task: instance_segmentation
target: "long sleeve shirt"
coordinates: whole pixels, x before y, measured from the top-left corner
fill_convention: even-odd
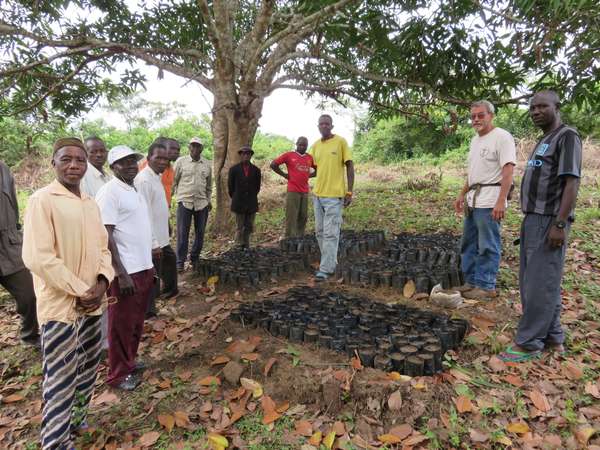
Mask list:
[[[134,184],[139,193],[143,196],[147,204],[152,234],[152,248],[161,248],[169,245],[169,210],[160,175],[154,172],[152,168],[147,166],[135,177]]]
[[[40,325],[53,321],[72,323],[81,315],[76,309],[76,298],[84,295],[88,289],[96,284],[100,275],[104,276],[110,284],[114,276],[110,252],[108,248],[108,236],[100,216],[100,212],[95,201],[83,192],[80,198],[55,181],[31,195],[26,209],[24,222],[23,259],[26,266],[33,274],[34,287],[37,299],[37,314]],[[100,315],[102,307],[98,309],[89,315]]]
[[[210,203],[212,190],[212,171],[210,161],[202,157],[198,161],[194,161],[188,154],[179,158],[176,162],[174,168],[175,172],[173,190],[178,202],[184,203],[182,205],[188,209],[197,211],[205,208]]]

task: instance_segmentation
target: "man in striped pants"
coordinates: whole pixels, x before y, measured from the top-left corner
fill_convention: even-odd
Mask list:
[[[30,197],[25,214],[23,248],[23,261],[32,273],[37,300],[37,314],[41,329],[43,365],[43,398],[44,402],[41,435],[42,449],[73,449],[72,436],[85,422],[87,408],[92,396],[101,349],[101,334],[100,321],[103,297],[114,275],[109,249],[107,233],[102,223],[98,206],[92,198],[80,191],[80,181],[87,168],[86,150],[82,142],[74,138],[64,138],[55,142],[52,162],[57,179]]]

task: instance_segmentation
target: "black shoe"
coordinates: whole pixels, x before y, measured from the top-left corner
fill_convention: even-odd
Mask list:
[[[22,344],[27,346],[32,347],[36,350],[41,350],[41,340],[39,336],[36,337],[23,339],[21,340]]]
[[[138,377],[133,374],[129,374],[117,387],[119,389],[129,391],[133,391],[139,385],[141,381]]]
[[[174,290],[163,292],[162,297],[165,299],[169,299],[174,297],[178,295],[180,290],[176,289]]]

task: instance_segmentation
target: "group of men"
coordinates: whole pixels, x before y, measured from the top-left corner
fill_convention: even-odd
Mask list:
[[[582,158],[581,140],[576,130],[561,122],[559,96],[553,91],[540,91],[531,98],[528,112],[534,124],[542,130],[543,134],[530,154],[521,183],[521,209],[524,215],[520,232],[520,260],[519,279],[522,314],[513,344],[500,354],[501,359],[512,362],[523,362],[540,357],[542,350],[564,352],[565,335],[560,323],[561,304],[561,285],[567,241],[571,225],[575,219],[574,210],[581,176]],[[501,257],[501,222],[505,215],[513,184],[513,169],[516,163],[515,141],[508,132],[493,125],[494,106],[486,101],[478,101],[471,106],[471,119],[476,135],[471,142],[468,158],[468,177],[454,204],[457,213],[465,215],[462,239],[462,270],[466,283],[459,288],[465,298],[488,299],[497,297],[496,280]]]
[[[193,218],[196,233],[189,258],[193,266],[198,261],[211,202],[211,163],[202,157],[203,143],[196,137],[189,142],[189,155],[180,157],[178,141],[159,137],[148,149],[147,158],[125,146],[117,146],[107,152],[103,142],[95,136],[83,142],[75,138],[60,139],[54,144],[52,163],[57,178],[29,198],[21,237],[14,181],[7,167],[0,162],[2,193],[0,200],[0,282],[15,298],[22,321],[21,339],[35,345],[40,335],[43,360],[43,389],[42,448],[72,448],[71,435],[85,425],[85,411],[91,398],[102,348],[108,348],[108,385],[128,390],[136,389],[144,363],[136,357],[146,315],[155,312],[154,300],[162,293],[169,298],[177,294],[177,275],[188,258],[188,238]],[[563,350],[564,334],[560,324],[562,267],[581,173],[581,142],[576,130],[561,123],[558,96],[550,90],[535,94],[530,103],[531,120],[545,132],[529,158],[521,186],[521,208],[525,215],[521,229],[520,291],[523,310],[514,344],[500,355],[504,360],[518,362],[538,357],[543,349]],[[496,278],[501,253],[500,224],[505,214],[516,160],[514,141],[509,133],[493,126],[494,106],[482,100],[471,105],[471,120],[477,134],[472,140],[468,161],[468,179],[455,202],[457,212],[465,213],[461,260],[466,284],[460,288],[466,298],[495,298]],[[307,155],[307,138],[298,138],[295,151],[283,154],[272,162],[271,169],[288,180],[286,211],[286,236],[304,235],[308,205],[308,178],[316,177],[313,195],[315,230],[322,256],[315,280],[324,282],[335,272],[343,208],[351,203],[353,197],[354,169],[348,143],[333,133],[332,117],[323,114],[317,122],[321,136]],[[228,183],[232,211],[236,214],[238,245],[248,248],[256,214],[261,181],[261,170],[250,162],[253,152],[248,145],[238,150],[241,162],[230,168]],[[170,247],[169,208],[173,193],[177,198],[177,252]],[[106,159],[113,175],[104,170]],[[287,174],[279,168],[285,163]]]

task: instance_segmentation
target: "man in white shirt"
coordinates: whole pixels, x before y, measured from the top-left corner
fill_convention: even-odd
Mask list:
[[[496,297],[496,279],[501,256],[500,222],[505,216],[508,198],[513,181],[513,171],[516,161],[516,153],[514,139],[507,131],[493,125],[494,107],[490,102],[483,100],[471,104],[471,117],[472,125],[477,134],[471,141],[468,159],[468,177],[454,204],[457,213],[465,213],[461,250],[462,256],[462,269],[466,283],[460,289],[464,298],[475,299],[488,299]]]
[[[80,185],[81,191],[85,192],[88,196],[94,198],[99,189],[105,184],[112,179],[112,176],[104,171],[104,165],[106,162],[108,153],[104,142],[96,136],[92,136],[85,139],[84,143],[88,156],[88,166]]]
[[[148,207],[149,215],[152,231],[153,264],[157,274],[162,274],[162,254],[166,252],[173,252],[169,243],[169,209],[162,182],[161,175],[169,164],[168,151],[163,144],[155,142],[149,147],[146,167],[139,172],[134,181],[134,186],[144,198]],[[160,294],[160,283],[156,282],[155,288],[151,292],[146,313],[146,318],[156,316],[155,300]]]
[[[143,156],[122,145],[109,150],[108,163],[115,175],[113,179],[101,188],[96,197],[109,238],[109,247],[116,276],[109,290],[109,295],[117,298],[117,302],[109,305],[108,311],[109,341],[109,368],[107,383],[111,386],[126,390],[134,390],[140,381],[135,372],[142,370],[144,366],[140,361],[136,363],[137,351],[143,330],[143,326],[148,299],[155,282],[155,273],[152,260],[152,230],[145,198],[134,188],[134,180],[138,172],[138,162]]]

